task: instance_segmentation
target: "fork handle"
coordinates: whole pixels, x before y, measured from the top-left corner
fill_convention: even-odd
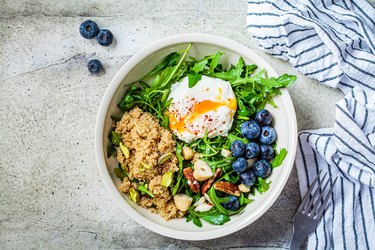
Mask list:
[[[305,239],[306,238],[302,237],[301,236],[298,232],[294,232],[292,240],[290,244],[290,250],[300,250],[301,248],[301,246]]]

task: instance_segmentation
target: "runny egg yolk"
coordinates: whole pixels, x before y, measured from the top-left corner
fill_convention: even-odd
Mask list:
[[[168,112],[168,116],[170,121],[169,127],[172,131],[177,130],[178,132],[182,132],[187,130],[191,133],[196,133],[187,128],[186,124],[191,124],[194,120],[201,116],[210,111],[215,111],[219,108],[225,106],[234,111],[233,114],[234,114],[237,108],[237,102],[235,98],[229,98],[225,101],[217,101],[205,100],[196,103],[192,105],[187,114],[182,117],[178,117],[176,118],[175,114]],[[215,99],[221,100],[221,96],[219,96]],[[219,88],[220,95],[222,94],[222,90]],[[207,117],[208,121],[213,118]]]

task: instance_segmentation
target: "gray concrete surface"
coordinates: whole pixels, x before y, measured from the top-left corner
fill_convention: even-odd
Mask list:
[[[234,249],[261,248],[287,248],[292,232],[291,218],[300,201],[296,171],[293,172],[282,194],[273,207],[260,219],[240,232],[219,239],[202,242],[184,242],[160,236],[141,227],[125,214],[112,199],[102,183],[96,163],[94,148],[94,135],[96,114],[103,94],[110,81],[122,65],[136,52],[153,41],[177,33],[199,32],[220,35],[233,39],[255,50],[262,56],[279,72],[286,72],[298,75],[298,81],[290,90],[297,114],[300,130],[332,126],[334,119],[334,103],[343,96],[339,91],[330,89],[302,76],[287,63],[273,58],[258,49],[257,42],[251,38],[246,29],[245,17],[247,8],[246,1],[230,0],[183,1],[165,0],[149,1],[145,0],[109,1],[97,0],[63,1],[55,0],[27,1],[0,0],[0,134],[0,245],[2,249],[118,249],[122,248],[143,249],[212,249],[217,247]],[[95,41],[82,39],[78,32],[79,23],[88,18],[95,20],[100,26],[110,28],[115,36],[116,44],[108,48],[100,47]],[[106,73],[100,76],[91,76],[86,69],[87,60],[97,58],[103,62]]]

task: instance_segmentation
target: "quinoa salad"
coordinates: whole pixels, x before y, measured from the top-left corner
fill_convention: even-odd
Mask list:
[[[231,216],[242,212],[246,206],[250,206],[256,195],[261,195],[269,189],[271,183],[268,179],[274,168],[281,166],[288,151],[284,148],[279,148],[276,143],[278,131],[273,128],[273,116],[265,105],[271,105],[278,112],[273,97],[281,94],[280,88],[288,87],[297,80],[295,76],[286,74],[276,77],[267,78],[265,70],[258,70],[255,64],[246,64],[241,56],[236,64],[226,68],[222,63],[226,54],[220,52],[200,58],[194,58],[188,55],[193,44],[189,44],[185,50],[168,54],[148,73],[136,82],[130,83],[118,107],[122,115],[112,116],[113,124],[109,138],[110,142],[107,148],[107,157],[117,157],[118,165],[113,172],[122,182],[118,189],[129,197],[131,201],[168,220],[182,217],[202,228],[202,220],[215,225],[221,225],[229,221]]]

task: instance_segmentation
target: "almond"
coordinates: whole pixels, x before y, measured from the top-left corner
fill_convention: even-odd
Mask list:
[[[199,200],[192,205],[195,207],[197,207],[205,202],[205,200],[206,200],[204,196],[201,196]]]
[[[189,147],[187,147],[187,146],[183,148],[182,151],[182,155],[185,160],[189,160],[193,159],[194,155],[194,151]]]
[[[194,209],[194,211],[201,212],[205,212],[210,210],[213,206],[213,205],[207,203],[203,203],[201,204]]]
[[[227,158],[232,156],[231,153],[231,151],[223,148],[221,150],[221,155]]]
[[[194,172],[193,174],[195,179],[199,181],[204,181],[210,178],[213,174],[212,170],[206,162],[202,160],[197,160],[194,164]]]
[[[239,184],[238,187],[241,192],[246,193],[250,192],[250,187],[243,184]]]
[[[174,197],[174,202],[177,208],[181,211],[187,211],[192,203],[193,199],[187,195],[185,194],[176,194]]]

